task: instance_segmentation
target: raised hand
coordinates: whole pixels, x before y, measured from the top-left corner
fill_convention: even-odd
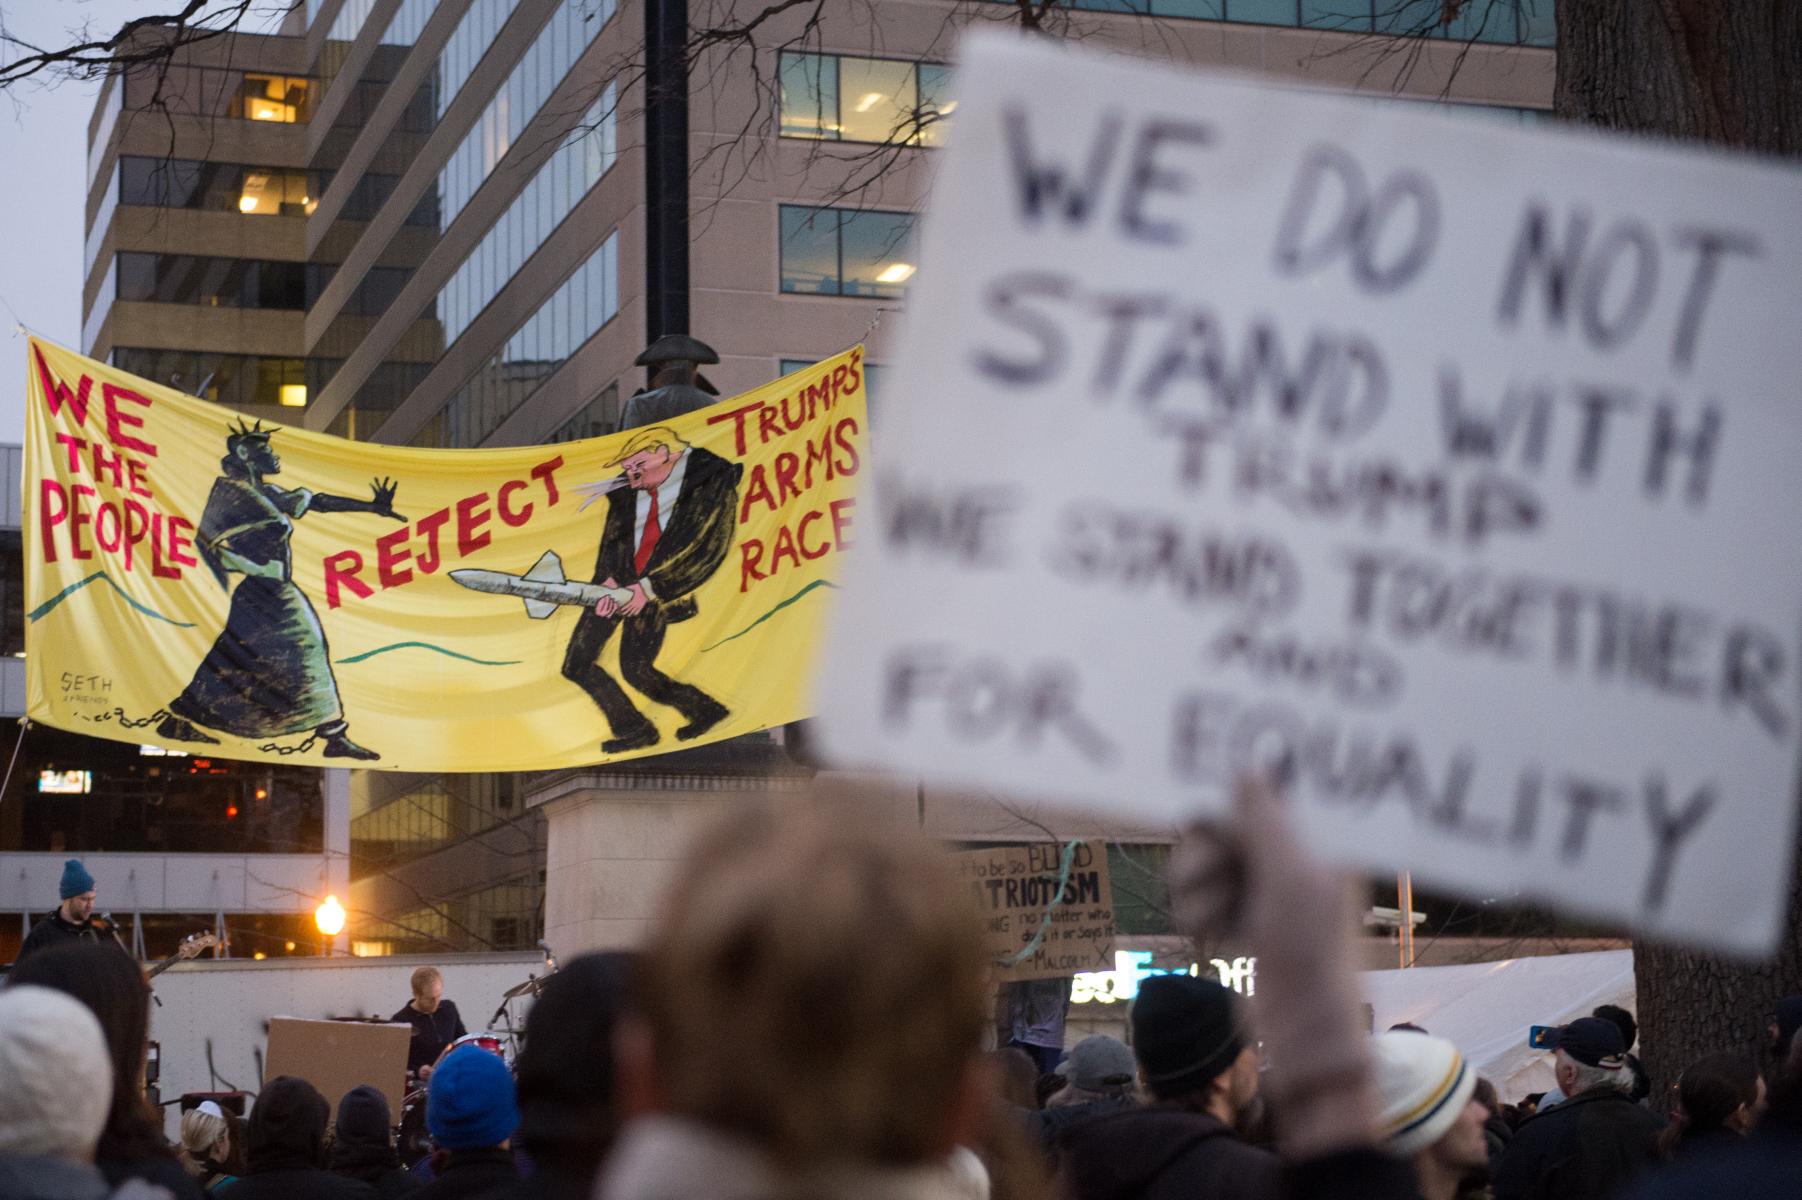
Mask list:
[[[406,518],[394,511],[393,504],[398,485],[394,480],[387,478],[378,478],[372,481],[372,489],[373,495],[371,512],[404,522]]]

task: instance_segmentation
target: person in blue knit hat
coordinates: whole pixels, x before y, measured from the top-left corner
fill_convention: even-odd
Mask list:
[[[40,950],[67,943],[88,940],[98,940],[99,934],[91,922],[96,896],[96,880],[78,859],[66,860],[59,884],[60,904],[32,928],[21,947],[18,957],[19,961]]]
[[[436,1176],[430,1184],[412,1194],[411,1200],[456,1200],[480,1195],[519,1178],[510,1144],[520,1120],[514,1080],[507,1065],[496,1055],[474,1044],[455,1048],[440,1061],[430,1077],[427,1102],[427,1127],[442,1155],[435,1163]]]

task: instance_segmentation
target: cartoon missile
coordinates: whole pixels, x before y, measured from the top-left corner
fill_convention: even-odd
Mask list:
[[[522,599],[528,616],[533,619],[546,619],[560,606],[567,605],[593,608],[603,597],[610,597],[622,606],[632,599],[629,589],[567,581],[559,556],[553,551],[548,551],[523,576],[483,569],[457,569],[449,572],[450,578],[464,587],[487,593],[515,596]]]

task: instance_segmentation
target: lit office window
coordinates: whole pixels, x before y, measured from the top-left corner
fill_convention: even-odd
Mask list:
[[[251,120],[280,123],[296,123],[306,120],[310,81],[304,77],[246,72],[243,76],[232,115]]]
[[[934,146],[943,140],[944,121],[956,106],[947,95],[951,69],[942,65],[899,60],[783,52],[779,64],[780,112],[779,132],[784,137],[876,143],[897,140]]]
[[[292,169],[140,156],[120,156],[118,202],[128,205],[234,211],[249,215],[306,215],[312,211],[323,182],[318,173]]]
[[[317,371],[317,360],[214,354],[139,348],[115,348],[112,357],[113,366],[193,395],[204,384],[203,399],[233,407],[302,408],[317,389],[311,386]]]
[[[220,117],[278,123],[304,123],[309,120],[315,80],[302,76],[164,63],[159,61],[126,68],[123,107],[128,110],[163,109],[172,114]]]
[[[915,268],[909,247],[913,213],[856,211],[783,205],[780,214],[781,258],[781,290],[786,293],[884,298],[901,296]]]

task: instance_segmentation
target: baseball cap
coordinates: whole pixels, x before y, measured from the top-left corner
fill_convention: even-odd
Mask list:
[[[1619,1070],[1625,1065],[1625,1044],[1620,1028],[1612,1021],[1595,1017],[1585,1017],[1571,1022],[1557,1030],[1550,1039],[1549,1049],[1562,1051],[1579,1063],[1608,1070]]]

